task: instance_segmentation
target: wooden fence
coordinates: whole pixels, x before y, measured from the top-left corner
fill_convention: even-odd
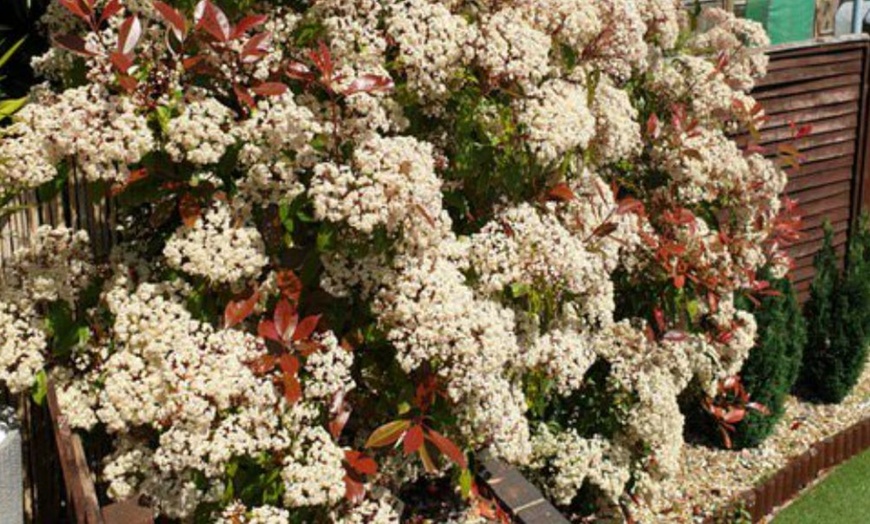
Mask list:
[[[867,140],[868,53],[870,41],[866,35],[850,35],[846,37],[779,46],[771,48],[769,73],[758,85],[753,94],[762,104],[770,119],[761,132],[761,145],[766,148],[768,156],[777,156],[777,146],[793,141],[792,123],[797,127],[811,125],[810,135],[794,142],[804,158],[801,168],[791,175],[787,188],[788,195],[797,200],[804,215],[803,237],[790,251],[796,263],[792,276],[801,299],[808,298],[810,284],[814,275],[813,258],[822,245],[822,224],[829,219],[835,233],[835,246],[842,260],[851,228],[861,208],[870,204],[870,184],[864,183],[868,175]]]

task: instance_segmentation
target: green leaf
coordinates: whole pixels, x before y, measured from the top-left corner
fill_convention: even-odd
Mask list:
[[[462,469],[459,479],[459,483],[462,496],[465,499],[469,499],[471,495],[472,484],[473,478],[471,472],[469,468]]]
[[[37,405],[42,406],[47,395],[47,376],[44,370],[40,370],[35,377],[35,383],[32,390],[32,399]]]
[[[22,107],[24,106],[27,101],[27,97],[22,97],[17,99],[9,99],[0,101],[0,121],[10,117]]]
[[[11,57],[18,49],[23,44],[27,37],[25,36],[8,49],[0,58],[0,67],[3,67],[8,61]]]

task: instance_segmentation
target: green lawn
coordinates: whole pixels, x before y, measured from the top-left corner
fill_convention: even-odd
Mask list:
[[[870,451],[866,451],[837,468],[819,484],[801,496],[774,519],[774,524],[867,524],[870,520]]]

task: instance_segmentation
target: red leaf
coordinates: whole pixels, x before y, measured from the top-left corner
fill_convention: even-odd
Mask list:
[[[87,4],[84,3],[79,0],[59,0],[60,4],[73,14],[86,22],[90,22],[90,14],[91,12]]]
[[[730,436],[725,428],[721,426],[719,426],[719,431],[723,438],[723,442],[726,449],[731,449],[732,447],[732,442]]]
[[[282,341],[280,337],[273,321],[267,320],[261,320],[258,326],[258,336],[264,339],[282,343]]]
[[[268,52],[271,41],[271,33],[267,32],[263,32],[255,35],[246,41],[239,53],[240,57],[244,63],[252,63],[257,61]]]
[[[315,76],[307,66],[299,62],[292,62],[287,66],[286,73],[290,78],[307,82],[312,82],[315,78]]]
[[[636,212],[642,212],[644,208],[644,204],[640,201],[635,198],[631,197],[627,197],[619,201],[617,208],[617,214],[622,215],[627,213]]]
[[[419,454],[424,466],[424,470],[429,474],[436,473],[438,468],[431,455],[428,448],[428,446],[425,442],[419,449]]]
[[[87,49],[85,40],[78,35],[69,34],[65,35],[60,35],[55,37],[54,41],[57,46],[82,56],[89,57],[95,56],[95,53]]]
[[[350,416],[351,412],[348,410],[343,410],[336,415],[328,424],[328,428],[332,437],[336,440],[338,440]]]
[[[194,55],[194,56],[186,58],[182,61],[182,66],[183,64],[184,69],[189,70],[193,69],[203,61],[205,57],[202,55]]]
[[[109,57],[112,64],[119,73],[123,74],[127,74],[134,64],[132,59],[127,55],[125,55],[117,51],[113,51]]]
[[[264,82],[250,89],[256,94],[262,96],[278,96],[286,93],[288,89],[287,85],[280,82]]]
[[[249,107],[247,108],[253,109],[256,105],[255,101],[248,90],[245,87],[238,84],[234,84],[233,89],[239,102],[243,105]]]
[[[281,299],[276,306],[274,313],[274,325],[281,340],[288,341],[291,339],[291,335],[295,332],[298,321],[298,315],[294,306],[286,299]]]
[[[602,238],[609,235],[618,229],[618,224],[611,222],[605,222],[593,230],[592,235],[596,237]]]
[[[569,186],[564,182],[555,185],[548,193],[548,197],[552,200],[556,200],[565,202],[569,202],[575,199],[576,196]]]
[[[147,171],[144,167],[139,169],[133,170],[129,173],[127,180],[121,184],[117,184],[112,187],[112,196],[117,196],[125,190],[132,184],[147,177]]]
[[[411,425],[409,420],[402,419],[390,422],[383,425],[374,430],[365,443],[365,447],[367,448],[388,446],[394,444]]]
[[[809,135],[812,131],[812,125],[805,125],[800,127],[797,131],[795,135],[795,139],[800,139]]]
[[[295,375],[285,374],[284,373],[283,378],[284,396],[288,403],[292,405],[301,399],[302,395],[301,385],[298,379]]]
[[[292,336],[292,342],[300,341],[309,339],[316,328],[322,315],[313,315],[304,318],[301,322],[298,323]]]
[[[351,83],[342,93],[346,96],[350,96],[357,93],[370,93],[378,91],[386,91],[392,89],[394,84],[391,78],[386,76],[382,76],[366,74],[354,79]]]
[[[660,332],[664,332],[666,327],[665,316],[663,310],[660,308],[655,308],[653,311],[653,316],[657,327]]]
[[[99,23],[101,25],[107,21],[107,20],[115,15],[120,12],[123,7],[119,0],[110,0],[103,9],[101,14]]]
[[[424,444],[424,438],[423,427],[419,425],[415,425],[410,427],[403,437],[403,451],[406,456],[415,452]]]
[[[296,376],[298,373],[300,365],[298,360],[295,356],[285,353],[279,359],[278,363],[283,373],[287,375]]]
[[[378,469],[376,461],[364,453],[354,450],[345,450],[345,459],[350,467],[356,472],[362,475],[375,475]]]
[[[174,31],[179,40],[183,40],[187,29],[186,21],[183,15],[178,11],[164,2],[156,0],[152,3],[166,23],[167,22]]]
[[[770,416],[770,410],[763,404],[756,402],[751,402],[746,404],[746,408],[754,410],[764,415]]]
[[[301,294],[303,287],[302,281],[299,278],[292,270],[286,269],[277,272],[276,278],[278,287],[284,297],[293,302],[297,302]]]
[[[229,39],[231,32],[230,24],[226,14],[209,0],[201,0],[195,8],[194,17],[197,21],[196,28],[204,30],[220,42],[225,42]]]
[[[322,76],[328,83],[332,81],[334,73],[334,67],[330,51],[324,42],[320,40],[317,50],[313,50],[308,54],[317,69],[319,70]]]
[[[142,35],[142,26],[137,16],[129,16],[120,26],[118,38],[118,51],[124,55],[130,55],[134,49]]]
[[[681,289],[684,287],[685,283],[685,275],[681,274],[677,275],[674,275],[673,280],[674,285],[677,289]]]
[[[224,323],[227,328],[232,327],[240,323],[250,316],[259,300],[260,296],[260,292],[256,291],[248,298],[241,300],[229,302],[225,308]]]
[[[462,469],[466,469],[467,463],[465,456],[458,447],[451,440],[432,429],[426,427],[426,438],[434,444],[441,452]]]
[[[138,85],[138,81],[135,77],[128,75],[119,74],[117,79],[120,85],[126,92],[130,93],[134,91]]]
[[[723,421],[730,424],[734,424],[742,421],[745,417],[746,413],[745,409],[739,408],[732,408],[723,415],[722,419]]]
[[[189,193],[183,193],[179,199],[178,206],[180,215],[185,226],[190,227],[194,226],[202,213],[201,207],[194,197]]]
[[[365,489],[363,483],[360,482],[354,479],[349,475],[345,475],[344,480],[346,489],[345,496],[346,499],[353,504],[357,504],[362,501],[365,495]]]
[[[231,35],[231,39],[235,39],[241,36],[251,29],[260,25],[267,21],[268,17],[265,15],[249,15],[240,20],[233,30]]]
[[[277,361],[275,355],[265,354],[252,362],[249,367],[257,375],[262,375],[271,372],[275,368]]]
[[[656,114],[652,114],[647,121],[646,129],[648,135],[654,139],[658,139],[660,132],[659,120]]]

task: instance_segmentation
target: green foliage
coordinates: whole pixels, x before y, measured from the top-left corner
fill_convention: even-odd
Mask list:
[[[750,409],[743,421],[738,424],[732,438],[735,448],[756,447],[771,433],[784,412],[784,402],[798,378],[803,352],[807,337],[806,326],[794,288],[788,279],[771,279],[768,274],[763,273],[758,277],[770,281],[772,290],[778,293],[764,296],[757,306],[747,301],[742,306],[754,314],[758,325],[758,339],[740,373],[745,388],[751,396],[751,400],[762,404],[770,411],[769,416]]]
[[[833,244],[833,232],[830,225],[826,225],[824,246],[815,259],[816,276],[812,284],[810,300],[806,307],[808,327],[808,343],[805,350],[799,385],[801,394],[810,400],[831,403],[837,403],[843,400],[854,386],[861,374],[866,358],[870,332],[870,232],[868,228],[868,219],[865,215],[856,227],[849,244],[847,270],[841,274]]]

